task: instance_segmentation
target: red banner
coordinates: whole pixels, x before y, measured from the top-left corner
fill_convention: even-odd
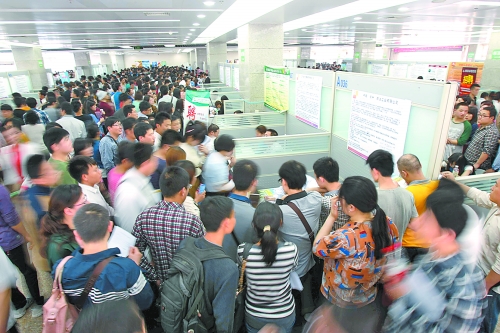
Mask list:
[[[462,69],[462,73],[460,82],[459,95],[465,95],[470,93],[470,88],[472,84],[476,82],[476,80],[478,72],[478,68],[470,67],[463,67]]]

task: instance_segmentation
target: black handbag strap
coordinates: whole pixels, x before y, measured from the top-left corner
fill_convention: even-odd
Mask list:
[[[237,246],[241,244],[235,234],[233,230],[231,233],[231,234],[234,240],[235,241]]]
[[[91,275],[87,281],[84,289],[78,300],[75,305],[78,309],[82,309],[86,301],[88,296],[94,285],[97,279],[107,265],[115,256],[114,256],[107,258],[102,261],[96,266]]]
[[[295,211],[302,223],[308,234],[309,240],[310,238],[311,246],[314,242],[314,233],[311,228],[303,214],[296,205],[292,202],[288,202],[287,204],[291,209]]]

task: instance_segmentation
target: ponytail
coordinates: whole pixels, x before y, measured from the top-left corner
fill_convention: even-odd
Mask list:
[[[278,248],[277,239],[277,234],[273,231],[269,225],[264,227],[263,234],[261,238],[261,244],[262,252],[264,259],[265,263],[270,266],[276,259],[277,252]]]
[[[277,235],[283,219],[283,214],[278,205],[267,202],[263,202],[257,206],[253,217],[252,224],[256,232],[258,238],[260,239],[263,258],[264,262],[269,266],[275,262],[278,249],[278,240]]]
[[[375,249],[374,253],[377,260],[381,259],[383,256],[382,248],[383,249],[393,244],[389,235],[389,227],[387,222],[387,218],[385,213],[377,204],[375,210],[376,212],[371,224],[372,224],[372,235],[375,245]]]

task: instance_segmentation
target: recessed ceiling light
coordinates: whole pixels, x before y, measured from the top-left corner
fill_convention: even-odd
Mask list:
[[[301,31],[307,32],[307,29],[301,29]]]
[[[207,1],[203,2],[205,6],[212,6],[216,3],[213,1]]]
[[[188,29],[191,31],[196,31],[196,29]]]
[[[201,24],[197,23],[193,23],[193,26],[199,26]]]
[[[201,14],[196,16],[199,18],[205,18],[206,16],[207,15]]]
[[[191,33],[186,34],[189,35],[189,36],[193,34]]]
[[[283,33],[286,35],[287,35],[290,33],[288,32]]]
[[[363,18],[359,16],[356,17],[354,17],[353,20],[358,21],[356,20],[360,20]]]
[[[397,9],[399,10],[398,11],[402,12],[406,12],[410,9],[407,7],[401,7]]]

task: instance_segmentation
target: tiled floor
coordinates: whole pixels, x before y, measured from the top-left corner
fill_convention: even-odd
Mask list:
[[[32,311],[28,310],[25,316],[17,321],[18,329],[21,333],[41,333],[42,329],[42,317],[36,318],[31,318],[31,312]],[[38,272],[38,275],[40,284],[41,292],[47,300],[50,296],[52,285],[52,280],[49,273],[45,272]],[[19,286],[20,290],[24,292],[27,288],[25,284],[24,279],[19,279],[22,280]],[[302,328],[297,327],[293,329],[293,333],[300,333]],[[500,324],[496,327],[495,333],[500,333]]]

